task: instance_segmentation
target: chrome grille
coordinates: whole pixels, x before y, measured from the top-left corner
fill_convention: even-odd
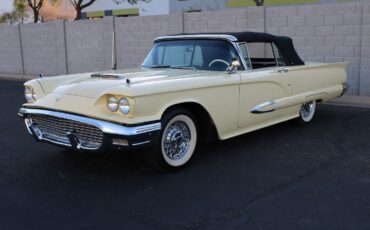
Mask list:
[[[98,128],[94,126],[62,118],[52,116],[44,115],[29,115],[32,121],[32,125],[38,128],[42,134],[43,139],[49,140],[55,142],[61,143],[66,145],[70,145],[69,137],[68,139],[67,134],[69,133],[73,133],[77,135],[81,141],[81,145],[85,148],[95,149],[100,147],[103,141],[103,132]]]

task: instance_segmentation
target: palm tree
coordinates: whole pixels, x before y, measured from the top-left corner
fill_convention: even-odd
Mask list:
[[[28,9],[28,7],[25,1],[23,0],[14,0],[13,4],[14,12],[17,16],[17,18],[20,18],[22,24],[23,22],[24,24],[24,20],[26,16],[26,13]]]

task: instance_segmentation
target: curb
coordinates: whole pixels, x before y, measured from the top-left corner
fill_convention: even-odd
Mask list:
[[[357,96],[349,95],[345,95],[343,96],[335,99],[329,102],[325,103],[325,104],[329,105],[344,106],[354,107],[365,108],[370,108],[370,97],[366,96]]]

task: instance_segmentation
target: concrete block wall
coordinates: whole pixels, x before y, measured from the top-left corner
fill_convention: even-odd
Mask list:
[[[19,26],[5,26],[0,28],[0,72],[8,74],[23,74],[21,46],[19,32]]]
[[[99,20],[84,20],[73,22],[65,22],[65,33],[68,73],[90,72],[106,70],[111,67],[112,46],[113,26],[113,17],[109,17]]]
[[[367,3],[363,3],[362,22],[362,37],[361,41],[360,60],[360,69],[359,67],[360,75],[359,84],[360,88],[359,95],[363,95],[370,96],[370,2],[365,2]]]
[[[181,33],[256,31],[288,36],[292,37],[299,54],[305,61],[332,62],[348,61],[348,80],[351,86],[349,94],[370,96],[370,2],[352,2],[348,3],[321,4],[272,7],[256,7],[187,13],[178,13],[160,16],[117,18],[108,17],[101,20],[86,20],[74,22],[67,22],[61,21],[49,23],[0,27],[0,73],[21,74],[37,74],[42,72],[48,75],[56,75],[68,73],[87,72],[106,70],[111,67],[112,42],[113,29],[116,33],[116,47],[118,68],[129,68],[139,66],[152,46],[154,38],[163,35]]]
[[[362,18],[362,3],[342,3],[340,4],[328,4],[322,5],[279,7],[270,7],[266,8],[266,31],[275,34],[290,36],[293,40],[298,52],[303,59],[307,61],[324,62],[328,63],[345,61],[350,62],[347,69],[348,77],[348,81],[351,86],[349,94],[358,94],[360,90],[359,88],[360,70],[361,56],[360,58],[361,48],[362,32],[361,28]]]
[[[118,68],[130,68],[139,66],[141,64],[153,45],[153,40],[157,37],[169,34],[183,33],[183,14],[179,13],[175,13],[168,16],[159,16],[133,17],[115,18],[116,43],[117,57],[117,64]]]
[[[240,32],[249,30],[250,31],[263,32],[265,23],[264,18],[264,8],[260,7],[248,7],[250,8],[238,9],[231,9],[216,11],[197,12],[185,13],[184,16],[184,32],[187,33],[210,32]]]
[[[61,20],[56,22],[53,22],[41,24],[24,24],[20,26],[24,64],[24,74],[29,75],[36,75],[43,72],[46,75],[52,75],[67,74],[66,67],[65,47],[64,32],[63,30],[64,24]]]

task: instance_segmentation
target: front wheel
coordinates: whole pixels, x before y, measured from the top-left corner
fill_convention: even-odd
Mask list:
[[[301,124],[305,124],[311,122],[314,117],[316,110],[316,101],[310,101],[312,102],[307,102],[301,105],[300,113],[299,111],[300,116],[298,119],[298,123]]]
[[[149,152],[148,160],[150,165],[156,169],[161,170],[175,169],[185,165],[191,158],[195,150],[197,142],[197,131],[196,124],[194,116],[190,112],[186,110],[179,109],[168,113],[163,117],[162,122],[162,129],[158,145],[154,152]]]

